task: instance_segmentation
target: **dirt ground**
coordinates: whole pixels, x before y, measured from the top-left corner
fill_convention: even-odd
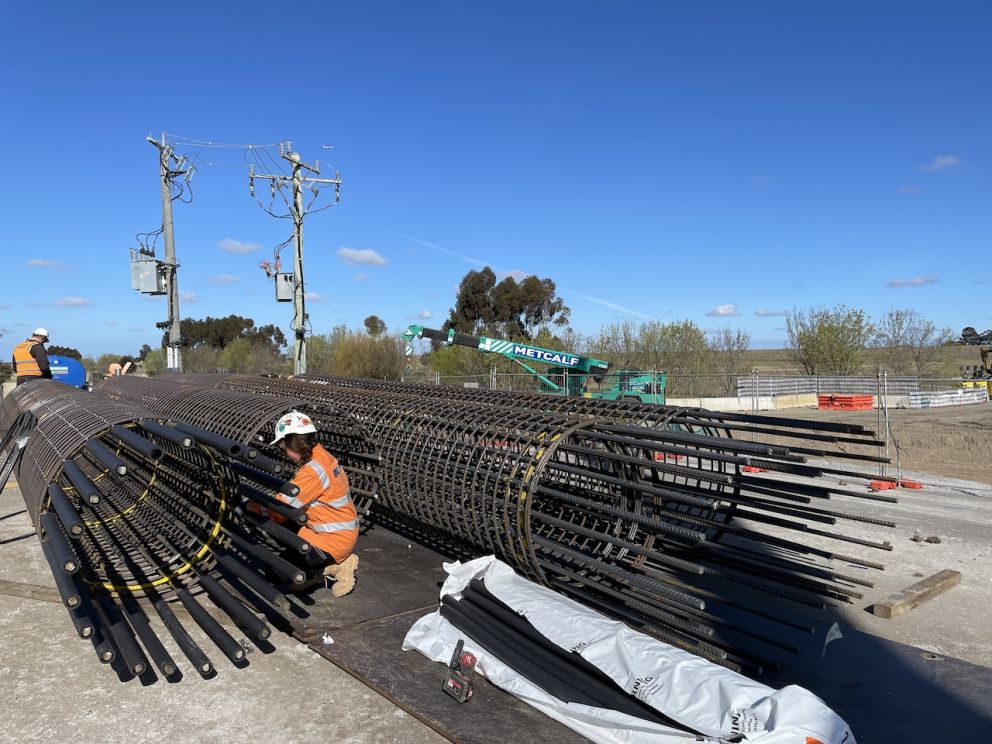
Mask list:
[[[992,403],[925,409],[889,409],[889,454],[895,466],[897,456],[902,470],[992,484]],[[762,413],[782,418],[794,418],[860,424],[873,430],[877,429],[878,411],[835,411],[809,408]],[[883,432],[879,431],[880,438],[884,438]]]

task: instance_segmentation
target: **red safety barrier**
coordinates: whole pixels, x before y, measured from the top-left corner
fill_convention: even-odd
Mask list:
[[[847,395],[829,394],[829,395],[818,395],[818,409],[825,409],[852,410],[870,410],[874,408],[874,398],[870,395]]]
[[[907,479],[903,479],[898,483],[901,487],[909,489],[922,489],[923,487],[921,483],[919,482]]]
[[[766,469],[754,466],[745,465],[741,468],[743,472],[754,473],[767,472]]]
[[[678,462],[687,461],[687,456],[678,454],[658,452],[655,452],[653,458],[656,461],[666,461],[666,460]]]
[[[872,480],[869,485],[870,490],[875,491],[894,489],[898,487],[898,484],[888,481]]]

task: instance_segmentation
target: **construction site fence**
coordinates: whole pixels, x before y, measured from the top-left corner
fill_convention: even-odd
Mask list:
[[[881,376],[791,376],[664,373],[666,377],[663,390],[666,400],[728,398],[776,398],[805,395],[866,395],[904,398],[916,393],[931,393],[971,386],[960,378],[928,378]],[[401,377],[404,382],[432,385],[443,385],[505,391],[554,393],[529,373],[499,373],[491,371],[487,373],[474,375],[408,374]],[[632,394],[626,380],[617,375],[607,375],[598,383],[590,378],[584,381],[590,394],[601,395],[617,389],[620,396]],[[14,382],[3,384],[3,395],[13,389]],[[655,393],[660,392],[649,385],[640,392]],[[564,396],[565,386],[559,377],[555,380],[561,387]],[[637,374],[651,375],[649,371]]]
[[[962,378],[924,378],[881,375],[876,376],[792,376],[664,373],[666,377],[664,391],[666,399],[779,397],[784,396],[834,394],[851,395],[900,396],[962,388]],[[404,382],[432,385],[442,385],[508,391],[555,393],[543,386],[540,380],[527,373],[497,373],[492,371],[486,374],[464,375],[419,374],[402,376]],[[598,383],[589,378],[587,385],[589,393],[601,393],[624,385],[619,375],[607,375]],[[651,370],[639,374],[651,375]],[[561,394],[566,394],[563,384]]]
[[[807,394],[877,395],[881,385],[887,388],[887,395],[907,395],[921,391],[921,380],[916,377],[888,377],[884,385],[878,376],[867,377],[851,376],[801,376],[779,377],[755,376],[737,376],[736,381],[736,395],[740,397],[755,395],[764,396],[798,395]]]

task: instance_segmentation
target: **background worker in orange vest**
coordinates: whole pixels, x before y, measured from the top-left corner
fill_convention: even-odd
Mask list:
[[[348,476],[335,457],[316,441],[316,428],[309,416],[294,410],[283,416],[276,425],[276,436],[271,444],[280,446],[285,457],[300,465],[292,481],[301,490],[295,498],[278,492],[278,498],[289,505],[307,511],[308,522],[299,529],[299,536],[329,556],[329,562],[323,569],[323,577],[336,580],[331,590],[335,597],[345,596],[355,587],[358,558],[353,552],[359,533],[358,514],[350,495]],[[269,513],[269,518],[281,522],[279,515]]]
[[[35,330],[31,337],[17,345],[14,349],[12,357],[12,363],[17,385],[30,380],[43,378],[52,379],[47,353],[43,345],[49,341],[47,328],[40,327]]]

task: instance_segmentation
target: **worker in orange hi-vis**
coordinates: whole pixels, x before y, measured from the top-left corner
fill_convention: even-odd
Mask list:
[[[47,353],[43,345],[49,341],[47,328],[42,327],[35,330],[31,337],[17,345],[14,349],[12,356],[12,365],[17,385],[36,379],[52,379]]]
[[[275,494],[279,499],[293,507],[306,510],[308,520],[298,531],[299,536],[329,556],[331,562],[322,569],[324,577],[335,580],[331,590],[335,597],[345,596],[355,587],[358,558],[353,552],[359,533],[359,522],[356,508],[351,498],[348,477],[335,457],[316,441],[316,428],[309,416],[294,410],[284,415],[276,425],[274,445],[278,445],[287,459],[300,465],[292,481],[301,490],[296,497],[280,493]],[[283,521],[277,514],[269,513],[269,519]]]

